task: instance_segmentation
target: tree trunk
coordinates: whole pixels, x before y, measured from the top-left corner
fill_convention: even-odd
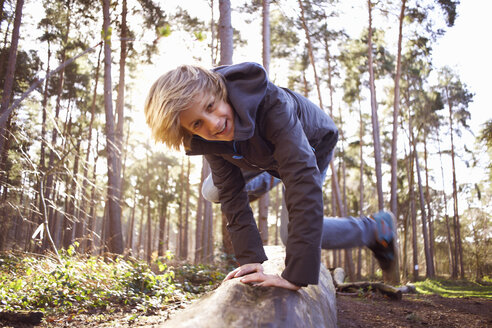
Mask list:
[[[220,60],[219,65],[231,65],[233,62],[233,29],[231,23],[231,5],[230,0],[219,0],[219,10],[220,14],[219,21],[219,26],[220,52]]]
[[[94,252],[96,248],[94,244],[95,232],[97,220],[96,219],[96,199],[95,201],[96,193],[96,176],[98,156],[99,138],[99,131],[96,134],[96,146],[94,150],[95,157],[93,166],[92,171],[92,187],[89,205],[90,209],[89,210],[88,231],[87,236],[87,251],[89,254]]]
[[[413,157],[414,155],[412,149],[413,140],[412,139],[413,135],[412,130],[412,120],[409,114],[409,129],[410,133],[409,138],[409,146],[410,150],[409,159],[409,170],[410,174],[409,179],[409,186],[410,202],[412,222],[412,239],[413,261],[413,280],[417,282],[419,273],[418,262],[418,258],[417,235],[417,222],[415,204],[414,180]]]
[[[126,244],[126,252],[129,254],[133,255],[133,242],[134,230],[135,222],[136,202],[137,190],[138,189],[134,188],[133,203],[131,210],[130,218],[128,226]]]
[[[270,59],[270,33],[269,10],[270,5],[269,0],[262,0],[262,41],[263,49],[262,47],[263,66],[268,74],[269,73]],[[258,199],[258,224],[259,232],[264,246],[268,244],[268,216],[270,200],[269,192],[268,191]]]
[[[268,216],[270,200],[269,192],[268,191],[260,197],[258,201],[258,226],[263,245],[267,245],[269,233],[268,232]],[[269,5],[269,0],[263,0],[263,65],[268,72],[270,57],[269,51],[270,47],[269,40],[269,19],[264,15],[268,15]]]
[[[359,117],[359,154],[360,158],[359,171],[360,176],[359,179],[359,216],[362,217],[364,208],[364,159],[363,155],[364,155],[363,149],[364,143],[363,139],[364,137],[364,130],[362,110],[360,103],[360,97],[358,97]],[[358,254],[358,265],[357,272],[356,277],[357,275],[357,280],[361,280],[361,270],[362,266],[361,259],[362,258],[361,253],[361,248],[359,248]]]
[[[186,201],[184,221],[183,240],[183,258],[186,259],[188,258],[188,246],[189,240],[188,242],[189,228],[189,223],[190,201],[190,196],[191,198],[190,189],[190,173],[191,165],[189,157],[187,159],[187,173],[185,182],[186,190]]]
[[[433,215],[430,203],[429,176],[428,162],[427,139],[426,135],[423,136],[424,152],[425,173],[426,181],[426,189],[425,196],[426,200],[427,212],[428,216],[427,217],[429,232],[429,247],[430,259],[432,266],[432,270],[436,275],[435,266],[434,240],[435,240],[433,224]]]
[[[150,198],[150,194],[148,195],[147,196],[147,205],[146,203],[147,209],[147,232],[146,237],[147,235],[146,244],[146,259],[147,263],[150,263],[152,259],[152,222],[151,217],[152,219],[152,214]]]
[[[75,213],[75,206],[78,182],[77,181],[79,161],[79,155],[81,140],[80,138],[77,142],[73,172],[73,176],[71,180],[71,188],[68,197],[68,202],[67,211],[65,215],[65,220],[68,224],[68,229],[64,229],[64,247],[68,249],[69,246],[73,243],[75,223],[77,219],[76,220]]]
[[[63,65],[66,59],[66,47],[71,24],[71,1],[67,1],[67,16],[65,24],[65,33],[63,37],[61,53],[61,64]],[[63,92],[65,72],[65,66],[59,72],[59,78],[57,87],[57,91],[55,109],[55,115],[54,120],[55,124],[58,124],[62,93]],[[58,130],[55,126],[52,131],[51,144],[52,144],[47,167],[49,171],[53,168],[55,159],[57,146]],[[47,201],[51,197],[54,203],[54,187],[53,189],[55,175],[50,172],[46,179],[46,184],[44,192],[44,197]],[[50,208],[48,221],[52,224],[54,213],[56,216],[56,209]]]
[[[102,51],[102,46],[99,51],[97,63],[94,80],[94,86],[91,103],[91,111],[89,124],[88,131],[88,141],[85,160],[83,167],[82,198],[81,203],[82,214],[80,218],[81,223],[78,225],[81,230],[81,235],[83,236],[84,240],[81,245],[82,249],[85,249],[86,245],[90,239],[90,235],[87,235],[87,214],[86,207],[88,196],[88,174],[89,162],[92,144],[92,133],[95,116],[96,103],[98,82],[99,82],[100,59]]]
[[[352,255],[352,249],[344,249],[345,265],[345,270],[348,274],[348,276],[351,281],[355,281],[355,270]],[[347,199],[346,176],[346,165],[344,159],[341,165],[342,167],[342,173],[341,175],[343,179],[342,190],[343,190],[342,194],[343,198],[343,206],[341,211],[342,217],[346,218],[348,214]],[[343,130],[344,130],[343,123],[342,114],[341,116],[341,109],[339,115],[340,125],[340,129],[339,129],[341,145],[341,156],[343,160],[345,155],[345,151],[344,147],[345,141]]]
[[[457,273],[455,270],[456,266],[455,265],[455,261],[451,234],[449,222],[448,209],[446,190],[444,182],[444,171],[442,161],[442,154],[440,146],[440,140],[439,131],[437,131],[438,135],[437,137],[440,162],[441,172],[441,177],[443,186],[442,191],[444,200],[445,218],[448,246],[449,270],[449,272],[452,278],[457,278]]]
[[[150,176],[149,171],[150,173],[149,157],[148,150],[146,154],[147,182],[146,198],[147,214],[147,231],[146,250],[145,255],[146,253],[146,259],[147,263],[150,263],[152,258],[152,226],[151,217],[152,219],[151,201],[150,197],[151,193]],[[150,148],[148,144],[147,143],[147,147]]]
[[[202,157],[202,163],[201,176],[200,180],[197,204],[196,222],[195,237],[195,252],[194,263],[197,264],[203,262],[203,241],[204,213],[204,199],[201,191],[204,180],[208,177],[205,175],[206,167],[206,161],[204,157]]]
[[[422,229],[424,245],[424,250],[426,266],[426,278],[434,278],[434,271],[430,254],[429,243],[428,231],[427,224],[427,217],[426,213],[424,196],[420,171],[420,167],[418,159],[418,155],[416,147],[416,142],[415,139],[413,144],[415,157],[414,155],[416,167],[417,178],[418,182],[419,196],[419,200],[421,212]],[[410,133],[414,133],[411,130]]]
[[[446,87],[447,98],[448,99],[449,115],[450,129],[451,151],[452,168],[453,184],[453,206],[454,214],[453,219],[455,227],[455,264],[456,266],[455,271],[458,272],[458,264],[459,266],[460,277],[464,280],[463,252],[462,247],[461,233],[458,208],[457,185],[455,163],[454,140],[453,129],[452,106],[449,100],[449,93]]]
[[[309,32],[309,29],[306,22],[304,8],[301,0],[298,0],[299,6],[301,11],[301,15],[300,17],[302,26],[304,30],[306,37],[308,49],[308,53],[310,60],[312,64],[315,81],[318,96],[319,100],[319,105],[322,110],[323,110],[324,106],[323,105],[321,93],[319,80],[316,68],[313,49]]]
[[[11,42],[4,84],[3,89],[2,101],[0,109],[0,116],[7,111],[12,95],[17,56],[18,42],[20,38],[20,28],[22,17],[22,11],[24,3],[24,0],[17,0],[15,12],[14,25]],[[7,126],[7,118],[0,120],[0,154],[4,154],[4,150],[8,137],[6,128]]]
[[[397,149],[398,125],[400,106],[400,89],[401,67],[402,37],[403,22],[405,17],[406,0],[402,0],[399,21],[399,28],[398,39],[397,56],[394,92],[393,128],[392,135],[391,158],[391,192],[390,205],[391,211],[394,215],[397,222],[399,217],[398,212],[398,206],[397,208],[398,201],[397,197],[398,193],[397,178],[398,171],[397,162]],[[397,263],[395,266],[394,279],[395,284],[399,282],[400,270],[399,257],[396,257]],[[395,244],[399,245],[398,232],[395,236]],[[397,248],[400,249],[398,245]]]
[[[108,195],[109,220],[109,224],[107,236],[108,247],[111,252],[117,254],[123,254],[124,249],[123,244],[122,228],[121,223],[121,209],[120,202],[119,173],[117,161],[119,156],[116,144],[112,97],[111,66],[111,44],[110,17],[109,8],[110,4],[110,0],[103,0],[103,13],[104,59],[104,97],[106,120],[105,131],[106,129],[107,149],[108,181],[108,187],[107,191]]]
[[[376,181],[378,201],[378,210],[384,210],[384,200],[382,187],[381,152],[380,137],[378,116],[377,109],[377,100],[376,95],[372,51],[373,51],[372,42],[372,5],[371,0],[368,0],[369,25],[368,30],[368,56],[369,80],[371,99],[372,121],[374,148],[374,152],[376,176]]]
[[[202,234],[203,248],[203,253],[202,260],[206,263],[211,263],[213,260],[213,250],[214,252],[213,243],[213,214],[212,205],[210,201],[204,200],[203,217],[203,230]],[[205,159],[204,164],[204,176],[208,176],[210,173],[210,169],[209,165]],[[225,236],[222,230],[223,238],[229,236],[228,232]],[[229,246],[232,247],[232,242]],[[226,254],[232,254],[231,252]]]
[[[144,195],[144,198],[141,204],[140,221],[138,239],[137,254],[139,258],[141,258],[140,254],[143,253],[144,245],[144,235],[145,215],[145,208],[146,200]]]
[[[164,198],[159,219],[159,225],[158,248],[158,256],[164,256],[164,255],[167,250],[166,244],[165,241],[165,235],[167,219],[168,201],[169,200],[165,199]],[[164,180],[166,185],[170,184],[169,183],[169,168],[166,166],[165,176]],[[168,195],[164,195],[165,198]]]
[[[397,196],[397,148],[398,126],[398,122],[400,106],[400,89],[401,67],[402,38],[402,31],[405,14],[406,0],[401,0],[401,9],[399,19],[399,28],[397,52],[396,72],[394,82],[394,94],[393,127],[392,137],[391,160],[391,211],[398,219]]]
[[[127,0],[122,0],[121,27],[120,50],[119,73],[118,92],[116,102],[116,112],[117,116],[116,119],[117,123],[115,132],[116,150],[116,175],[118,182],[117,186],[119,193],[118,200],[121,200],[122,194],[122,179],[124,178],[121,173],[122,171],[123,137],[124,115],[125,85],[125,72],[127,52]],[[123,203],[120,203],[120,214],[122,211],[121,207]]]
[[[176,254],[178,258],[183,259],[183,225],[184,227],[183,220],[183,207],[185,182],[184,181],[184,162],[185,160],[183,156],[181,161],[180,176],[180,185],[178,207],[178,232],[176,246]]]
[[[230,0],[219,0],[219,10],[220,14],[219,19],[219,32],[220,46],[220,60],[219,65],[231,65],[233,62],[233,29],[231,23],[231,5]],[[226,216],[222,214],[222,230],[223,244],[224,252],[229,255],[235,254],[234,253],[231,240],[228,232],[226,227],[227,225],[227,220]]]
[[[333,328],[337,326],[336,301],[332,278],[328,270],[321,265],[319,285],[310,285],[295,292],[281,288],[269,287],[257,287],[244,284],[237,279],[233,279],[225,282],[215,290],[205,296],[182,311],[159,327],[218,327],[322,327]],[[266,273],[275,274],[280,274],[284,268],[285,250],[279,246],[267,246],[265,249],[269,260],[263,264]]]

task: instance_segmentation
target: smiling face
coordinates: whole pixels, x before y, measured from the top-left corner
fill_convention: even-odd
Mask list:
[[[189,108],[181,112],[179,116],[180,120],[180,125],[189,132],[211,141],[232,141],[234,138],[234,113],[231,107],[226,101],[219,99],[214,95],[209,93],[203,93],[193,101]]]

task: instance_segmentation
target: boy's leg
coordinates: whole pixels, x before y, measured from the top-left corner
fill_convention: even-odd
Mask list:
[[[340,249],[372,245],[376,239],[375,235],[376,225],[375,221],[367,217],[356,218],[352,217],[342,218],[325,217],[323,223],[322,241],[321,244],[322,249]]]
[[[340,249],[366,246],[372,250],[383,272],[390,272],[395,264],[395,230],[395,218],[391,212],[381,211],[368,217],[355,218],[351,217],[343,218],[324,218],[321,247],[324,249]]]
[[[248,194],[250,200],[254,200],[262,196],[262,195],[270,190],[280,182],[281,180],[272,176],[268,172],[262,171],[243,171],[243,175],[246,181],[245,190]],[[202,194],[204,198],[211,202],[215,203],[219,203],[219,197],[218,188],[213,184],[212,175],[210,174],[204,181],[202,187]]]

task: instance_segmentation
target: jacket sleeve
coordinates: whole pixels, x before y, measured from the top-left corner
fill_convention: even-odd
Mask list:
[[[251,263],[263,263],[267,258],[263,248],[262,242],[251,208],[250,208],[247,194],[244,190],[245,181],[239,168],[221,157],[216,155],[205,155],[206,158],[211,168],[214,184],[219,190],[219,196],[222,211],[225,215],[228,221],[227,228],[231,238],[236,258],[240,265]]]
[[[289,215],[288,234],[286,249],[285,269],[281,276],[291,282],[301,286],[318,283],[320,266],[323,213],[322,185],[321,176],[317,165],[315,153],[311,147],[300,122],[293,104],[288,101],[283,101],[281,96],[275,105],[268,109],[265,114],[264,131],[266,131],[266,137],[273,146],[273,155],[279,166],[278,172],[285,186],[285,194],[287,207]]]

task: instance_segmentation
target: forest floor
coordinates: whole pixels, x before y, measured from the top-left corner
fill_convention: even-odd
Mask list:
[[[473,327],[492,327],[492,300],[490,291],[486,291],[485,297],[444,297],[437,294],[404,294],[402,300],[398,301],[391,300],[378,294],[367,294],[363,296],[353,296],[337,295],[338,321],[338,328],[403,327],[454,327],[458,328]],[[165,322],[173,313],[182,309],[191,303],[182,303],[180,305],[145,314],[115,308],[91,313],[77,313],[45,317],[39,326],[24,324],[4,324],[4,327],[24,328],[29,327],[154,327]]]
[[[458,328],[473,327],[492,327],[492,299],[468,297],[464,298],[447,298],[439,295],[417,294],[404,294],[402,300],[396,301],[381,297],[370,297],[337,296],[338,320],[338,328],[404,327],[444,327],[449,328],[454,327]]]

